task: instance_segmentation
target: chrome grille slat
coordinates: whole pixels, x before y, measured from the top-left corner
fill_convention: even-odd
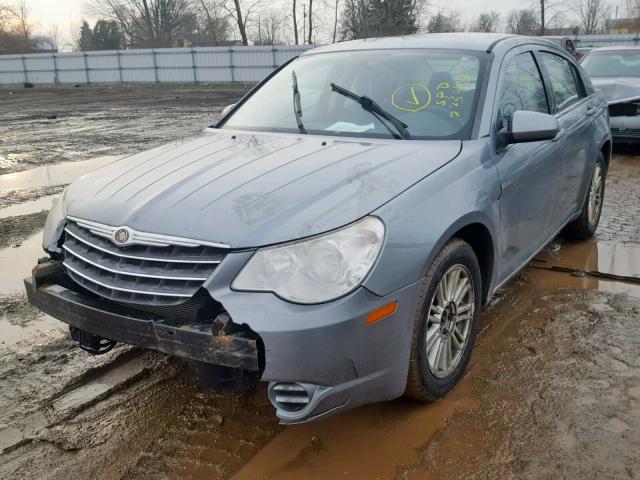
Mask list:
[[[116,232],[117,228],[68,217],[62,246],[65,258],[63,263],[71,279],[83,287],[103,297],[123,303],[152,306],[167,306],[180,304],[193,297],[229,251],[183,238],[177,243],[168,244],[161,242],[154,244],[155,234],[146,234],[127,228],[129,232],[135,232],[135,240],[121,246],[105,238],[106,232]],[[177,237],[162,237],[170,240]]]
[[[191,247],[208,246],[216,248],[226,249],[231,248],[227,245],[222,243],[209,242],[153,233],[141,232],[128,228],[131,238],[128,244],[140,244],[161,247],[165,247],[175,245],[186,247]],[[112,239],[115,232],[123,227],[105,225],[73,217],[67,217],[67,219],[96,235],[101,236],[105,238]]]
[[[207,280],[208,276],[200,277],[178,276],[157,275],[140,272],[129,271],[122,269],[112,268],[101,264],[94,260],[89,259],[71,248],[66,243],[63,247],[65,251],[84,262],[106,271],[122,275],[134,276],[148,278],[171,280],[199,281],[203,281]]]
[[[124,253],[127,251],[118,251],[125,249],[115,246],[112,242],[103,240],[102,238],[95,238],[90,241],[83,237],[75,230],[68,226],[64,229],[66,233],[72,236],[77,240],[91,247],[113,255],[131,259],[173,263],[191,263],[214,264],[219,264],[221,260],[219,259],[202,259],[194,257],[174,258],[169,257],[163,258],[149,256]]]
[[[100,286],[106,288],[119,291],[138,294],[144,295],[159,296],[183,297],[188,298],[192,296],[192,295],[178,293],[164,292],[157,292],[124,288],[104,283],[84,273],[82,273],[77,269],[71,266],[67,263],[65,263],[65,267],[69,270],[75,274]]]

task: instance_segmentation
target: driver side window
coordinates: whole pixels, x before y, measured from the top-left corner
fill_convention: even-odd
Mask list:
[[[500,108],[503,124],[507,125],[510,118],[515,111],[521,110],[538,112],[543,113],[549,113],[549,107],[541,75],[531,52],[527,52],[518,55],[509,61],[504,73],[504,78],[500,100]]]

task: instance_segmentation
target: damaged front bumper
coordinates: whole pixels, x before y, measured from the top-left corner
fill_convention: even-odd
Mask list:
[[[610,123],[611,133],[614,140],[620,142],[626,142],[635,143],[640,141],[640,116],[610,116]]]
[[[212,334],[216,323],[202,323],[159,318],[156,314],[146,316],[141,312],[134,316],[128,307],[111,302],[107,302],[94,295],[75,291],[65,286],[68,282],[65,277],[61,264],[56,262],[48,262],[34,267],[32,276],[24,279],[24,283],[29,302],[44,312],[79,330],[112,340],[169,354],[196,361],[226,366],[256,372],[260,370],[260,361],[258,337],[250,333]]]
[[[110,339],[205,363],[226,366],[253,372],[261,380],[269,383],[269,398],[283,424],[301,423],[363,404],[393,399],[402,395],[405,390],[419,282],[386,296],[379,296],[362,287],[347,296],[325,304],[303,305],[289,303],[269,293],[240,292],[230,289],[231,281],[251,254],[244,252],[229,255],[203,288],[212,299],[222,307],[226,319],[233,319],[231,333],[216,328],[216,321],[202,322],[181,321],[156,315],[141,316],[137,309],[110,301],[77,288],[69,279],[59,263],[51,262],[35,267],[32,278],[24,279],[29,301],[43,311],[75,328]],[[397,310],[389,317],[372,324],[367,321],[371,312],[397,301]]]

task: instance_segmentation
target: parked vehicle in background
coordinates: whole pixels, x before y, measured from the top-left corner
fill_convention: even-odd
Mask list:
[[[640,47],[614,47],[598,48],[591,50],[580,64],[591,78],[595,87],[603,92],[609,105],[610,123],[612,134],[615,141],[621,143],[636,143],[640,141]]]
[[[248,377],[268,382],[269,398],[283,423],[300,423],[360,405],[406,395],[424,401],[434,401],[448,393],[463,376],[474,346],[481,306],[562,230],[572,240],[593,236],[599,222],[611,145],[604,99],[567,51],[537,38],[494,34],[441,34],[344,42],[312,50],[284,65],[229,110],[219,123],[197,136],[116,161],[80,178],[63,192],[48,217],[42,242],[46,253],[25,282],[30,302],[71,326],[72,336],[86,349],[98,354],[120,341],[225,368],[229,379]]]
[[[581,58],[576,49],[574,42],[570,38],[561,36],[544,36],[540,37],[553,42],[557,44],[562,48],[568,52],[574,59],[579,60]]]
[[[586,55],[592,50],[595,48],[593,47],[577,47],[576,50],[576,59],[581,62],[585,56]]]

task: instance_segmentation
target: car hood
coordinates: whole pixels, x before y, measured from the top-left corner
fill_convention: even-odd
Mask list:
[[[119,160],[85,175],[72,184],[66,192],[64,203],[67,215],[112,226],[127,226],[139,231],[227,244],[234,248],[256,247],[288,241],[320,233],[346,225],[368,214],[457,156],[461,149],[461,141],[415,141],[350,139],[304,135],[234,132],[226,130],[207,129],[203,134],[187,140],[179,141]]]
[[[604,77],[592,78],[592,82],[595,88],[603,92],[607,101],[611,105],[636,100],[640,98],[640,77],[627,77],[621,78],[617,77],[613,78]]]

